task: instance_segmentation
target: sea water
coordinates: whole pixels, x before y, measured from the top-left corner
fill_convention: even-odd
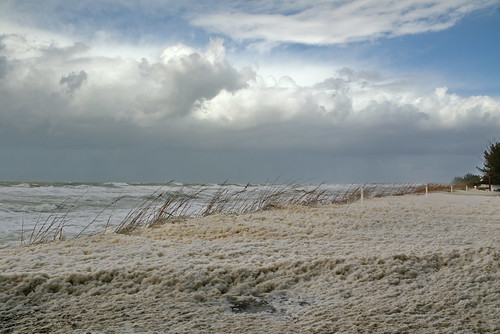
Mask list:
[[[275,192],[306,192],[318,189],[318,185],[276,184],[185,184],[178,183],[158,184],[123,183],[43,183],[0,182],[0,245],[25,242],[32,240],[37,232],[42,232],[49,227],[53,228],[60,226],[65,237],[73,237],[80,234],[92,234],[112,231],[134,210],[148,203],[159,205],[173,196],[181,200],[187,196],[190,204],[177,212],[189,216],[200,215],[214,197],[219,197],[228,201],[236,197],[241,202],[234,206],[235,211],[244,207],[243,201],[254,202],[266,195]],[[351,185],[321,185],[321,191],[341,194],[359,186]],[[385,192],[389,189],[395,189],[403,185],[380,185],[376,188]],[[226,203],[227,208],[232,205]]]

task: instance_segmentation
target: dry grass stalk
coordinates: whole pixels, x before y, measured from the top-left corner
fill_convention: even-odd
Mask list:
[[[131,210],[115,229],[115,233],[130,233],[141,228],[145,228],[175,220],[184,217],[208,216],[218,214],[235,214],[258,211],[286,206],[310,206],[351,203],[360,200],[362,189],[364,198],[388,196],[395,196],[412,193],[424,193],[427,186],[415,184],[391,185],[376,184],[350,185],[342,191],[327,185],[318,185],[314,186],[287,184],[268,183],[256,186],[246,185],[238,190],[224,182],[213,193],[213,186],[201,185],[195,189],[182,187],[170,194],[161,187],[145,200],[137,207]],[[83,194],[63,212],[55,210],[42,222],[39,217],[30,233],[29,239],[25,240],[24,221],[22,224],[21,243],[29,245],[64,239],[64,227],[67,221],[68,214],[75,209]],[[74,238],[81,236],[108,209],[115,206],[124,196],[121,196],[102,209],[95,218],[80,231]],[[449,185],[437,184],[427,185],[429,192],[436,191],[450,190]],[[104,229],[108,230],[111,213]],[[67,206],[67,199],[57,207]],[[201,207],[200,202],[204,203]]]
[[[248,183],[243,189],[232,191],[230,186],[225,182],[207,199],[203,207],[197,210],[191,210],[193,202],[204,196],[211,187],[201,186],[191,196],[183,193],[184,189],[180,188],[176,193],[166,196],[162,193],[131,212],[116,229],[116,233],[129,233],[139,228],[143,228],[163,223],[186,216],[193,217],[220,214],[235,214],[258,211],[292,205],[314,206],[319,205],[350,203],[359,200],[362,188],[365,198],[407,194],[425,191],[425,186],[412,184],[394,185],[379,185],[375,184],[351,185],[343,191],[333,190],[326,185],[319,185],[309,189],[299,185],[281,184],[267,184],[252,188]],[[434,191],[443,187],[432,186],[429,191]],[[160,199],[165,201],[160,205],[156,202]]]
[[[23,220],[21,235],[22,235],[21,242],[24,245],[30,245],[65,239],[64,238],[64,227],[68,220],[68,214],[77,207],[80,200],[86,194],[82,194],[64,211],[60,210],[67,205],[69,199],[64,200],[42,223],[40,215],[31,231],[29,239],[25,241],[24,238],[24,222]]]

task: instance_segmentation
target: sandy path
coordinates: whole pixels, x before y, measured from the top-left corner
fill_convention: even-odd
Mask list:
[[[356,333],[492,333],[500,332],[500,196],[485,196],[483,192],[466,193],[417,195],[371,199],[366,202],[315,208],[293,207],[241,215],[215,216],[198,219],[181,220],[132,235],[108,235],[28,247],[0,248],[0,332],[5,333]]]

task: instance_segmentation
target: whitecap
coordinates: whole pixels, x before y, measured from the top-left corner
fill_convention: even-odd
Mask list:
[[[33,205],[26,205],[22,207],[17,211],[19,212],[33,212],[48,213],[53,212],[57,209],[57,205],[53,204],[43,203],[45,204]]]

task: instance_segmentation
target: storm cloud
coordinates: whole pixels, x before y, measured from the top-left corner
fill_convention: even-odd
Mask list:
[[[424,5],[417,1],[397,1],[322,2],[318,6],[296,1],[282,2],[275,8],[265,1],[249,7],[246,2],[219,2],[210,8],[203,4],[187,2],[193,11],[182,17],[196,28],[215,32],[205,44],[180,42],[164,43],[160,49],[135,47],[133,56],[118,51],[108,52],[101,42],[124,37],[112,29],[95,31],[86,26],[70,26],[65,17],[53,24],[73,28],[73,35],[63,36],[35,29],[19,29],[16,25],[0,38],[0,150],[3,160],[0,178],[28,178],[32,175],[47,179],[112,179],[150,181],[175,178],[185,181],[264,180],[282,174],[305,179],[315,177],[317,181],[352,182],[448,181],[458,173],[473,171],[487,142],[498,137],[500,126],[500,99],[484,95],[462,96],[442,85],[437,85],[425,75],[419,77],[347,65],[330,67],[321,78],[310,83],[301,82],[292,73],[300,73],[301,68],[290,68],[288,73],[275,76],[264,73],[259,65],[251,61],[234,61],[236,45],[249,49],[260,43],[276,46],[281,43],[308,45],[342,44],[446,29],[456,23],[463,15],[493,2],[431,1]],[[144,6],[121,0],[121,9],[144,11]],[[154,13],[166,2],[150,3],[147,13]],[[82,42],[73,36],[90,36],[86,29],[92,32],[92,37]],[[226,13],[220,9],[229,7],[234,9]],[[287,60],[279,59],[286,68]]]
[[[194,148],[203,147],[269,149],[320,149],[336,151],[362,151],[368,148],[375,154],[379,151],[405,152],[410,148],[416,151],[439,151],[439,145],[427,146],[426,136],[435,136],[437,140],[450,140],[446,134],[473,130],[493,135],[500,126],[500,104],[498,100],[485,96],[459,97],[441,86],[421,95],[398,86],[398,78],[391,78],[381,73],[357,71],[349,68],[340,69],[334,76],[311,86],[300,86],[290,77],[277,78],[273,81],[265,80],[253,68],[236,68],[225,58],[225,49],[221,40],[215,40],[201,50],[180,44],[167,48],[153,61],[82,56],[86,51],[67,53],[68,48],[52,47],[50,59],[45,50],[41,50],[40,56],[10,61],[11,70],[3,77],[1,95],[2,102],[1,125],[3,130],[17,129],[20,137],[27,133],[39,136],[36,145],[55,138],[63,145],[99,145],[95,138],[100,138],[103,144],[130,145],[130,141],[160,146]],[[129,139],[113,140],[121,131],[125,128]]]

